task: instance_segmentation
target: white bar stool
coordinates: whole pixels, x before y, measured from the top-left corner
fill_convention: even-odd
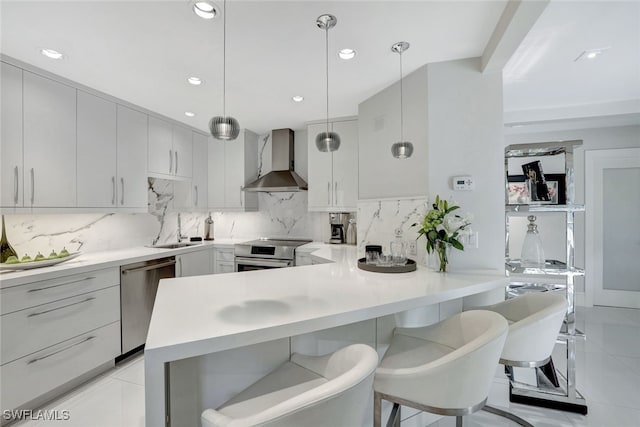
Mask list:
[[[390,423],[400,425],[400,405],[442,415],[456,416],[456,426],[462,426],[462,416],[475,412],[483,407],[487,399],[495,371],[507,334],[508,324],[502,315],[488,311],[477,310],[460,313],[434,325],[416,328],[396,328],[390,345],[376,371],[374,383],[374,427],[381,427],[381,403],[383,399],[394,403]]]
[[[244,390],[215,410],[207,409],[201,414],[202,427],[239,427],[260,425],[277,426],[361,426],[365,418],[372,387],[373,378],[378,362],[377,352],[372,348],[363,344],[353,344],[325,356],[307,356],[294,353],[288,361]]]
[[[564,295],[548,292],[533,292],[486,307],[481,308],[498,313],[505,317],[509,324],[509,330],[500,359],[500,363],[509,367],[525,367],[534,368],[543,366],[548,363],[554,347],[567,310],[567,301]],[[520,417],[500,409],[487,405],[483,409],[488,412],[507,418],[525,427],[534,427],[530,423]]]

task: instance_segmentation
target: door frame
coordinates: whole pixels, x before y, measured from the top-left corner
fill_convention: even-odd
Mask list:
[[[601,162],[606,160],[640,158],[640,147],[615,149],[589,150],[585,151],[585,272],[585,306],[590,307],[596,303],[596,288],[602,291],[603,259],[603,231],[602,204],[597,205],[597,197],[602,198],[602,173],[596,174],[597,170],[602,169]],[[633,301],[631,306],[640,306],[640,292],[638,292],[638,301]]]

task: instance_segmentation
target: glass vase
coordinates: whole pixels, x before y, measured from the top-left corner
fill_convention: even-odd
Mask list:
[[[0,262],[5,263],[10,256],[18,257],[15,251],[9,243],[6,236],[5,225],[4,215],[2,215],[2,228],[0,242]]]
[[[542,243],[538,231],[537,226],[535,223],[536,218],[534,215],[530,215],[526,218],[529,220],[528,229],[524,239],[521,254],[521,266],[527,268],[545,268],[545,256]]]
[[[451,247],[449,243],[442,241],[436,241],[435,246],[429,257],[429,266],[435,270],[437,270],[440,272],[447,272]]]

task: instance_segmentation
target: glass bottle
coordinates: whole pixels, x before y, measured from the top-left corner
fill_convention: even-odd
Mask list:
[[[531,268],[544,268],[545,264],[545,257],[542,242],[540,238],[536,223],[535,225],[536,216],[530,214],[527,218],[529,221],[528,228],[524,240],[521,253],[521,266]]]
[[[2,215],[2,232],[0,240],[0,262],[3,263],[11,256],[18,257],[16,252],[9,243],[6,236],[4,215]]]
[[[355,219],[351,218],[352,219],[349,219],[347,231],[346,243],[352,245],[356,245],[357,243],[357,225]]]

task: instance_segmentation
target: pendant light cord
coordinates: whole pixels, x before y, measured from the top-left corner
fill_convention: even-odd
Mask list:
[[[401,75],[400,82],[400,110],[401,118],[400,116],[401,124],[401,137],[400,142],[404,142],[403,131],[403,80],[402,59],[402,51],[399,52],[400,60],[400,77]]]
[[[329,63],[328,54],[328,33],[329,29],[328,26],[325,30],[326,48],[325,50],[326,54],[326,132],[329,133],[329,124],[328,120],[329,116],[329,66],[328,61]]]
[[[223,21],[223,117],[226,117],[226,16],[227,12],[226,5],[226,0],[224,0],[223,5],[224,10]]]

